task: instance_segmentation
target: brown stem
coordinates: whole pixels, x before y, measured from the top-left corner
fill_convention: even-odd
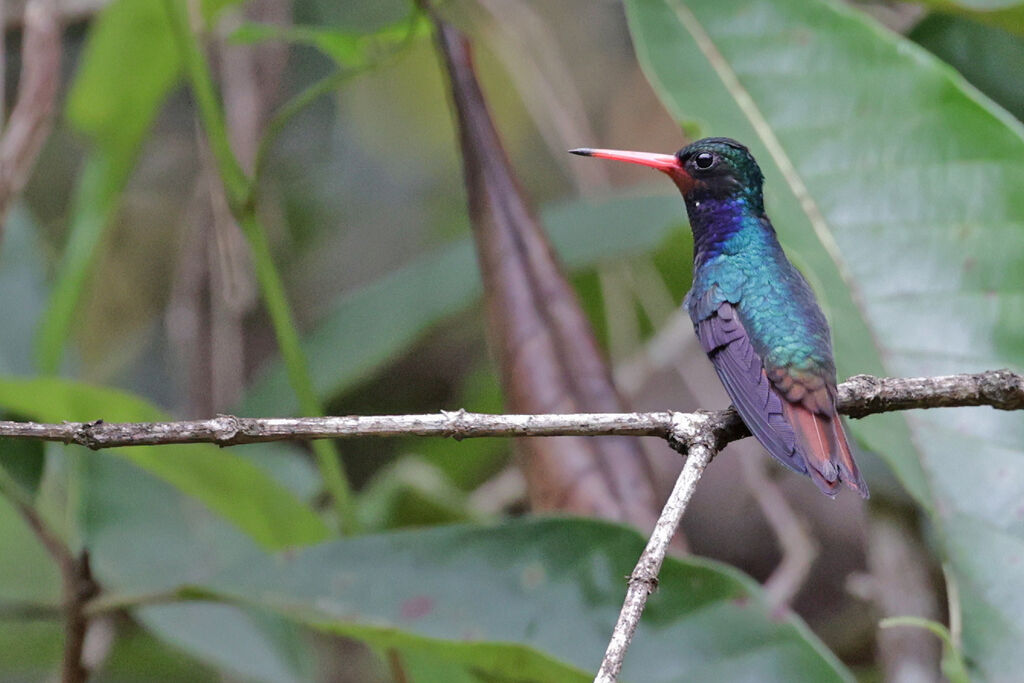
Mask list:
[[[70,571],[62,572],[64,580],[65,638],[62,665],[62,683],[84,683],[88,677],[88,671],[83,660],[83,651],[90,618],[85,611],[86,603],[98,594],[99,589],[92,577],[88,552],[84,550],[79,557],[73,561]]]
[[[92,578],[88,556],[85,551],[77,558],[56,531],[52,529],[36,508],[30,495],[19,486],[4,470],[0,469],[0,493],[12,503],[31,530],[58,566],[62,579],[62,609],[65,621],[65,638],[62,665],[62,683],[82,683],[87,679],[87,673],[82,658],[85,635],[88,625],[88,617],[85,612],[85,603],[98,593],[98,587]]]
[[[52,0],[30,0],[25,6],[21,72],[17,99],[0,141],[0,237],[2,232],[8,210],[27,182],[40,150],[52,127],[52,117],[60,76],[61,50],[61,33],[58,13]]]

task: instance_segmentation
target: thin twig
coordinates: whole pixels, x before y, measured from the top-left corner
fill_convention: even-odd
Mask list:
[[[790,505],[778,484],[770,478],[766,470],[767,463],[765,458],[748,458],[742,458],[742,469],[747,486],[761,510],[764,517],[776,538],[782,558],[764,584],[765,597],[773,614],[780,615],[786,610],[803,585],[821,548],[808,529],[807,522]]]
[[[935,589],[930,571],[929,553],[918,539],[918,533],[892,511],[875,510],[870,521],[867,549],[867,564],[870,571],[871,598],[880,616],[885,618],[913,616],[935,621],[940,618]],[[877,641],[878,660],[885,680],[894,683],[934,680],[939,675],[941,654],[939,641],[927,630],[916,628],[880,629]]]
[[[62,683],[84,683],[88,677],[88,671],[83,660],[83,654],[90,618],[85,611],[85,605],[100,592],[92,577],[88,553],[84,551],[74,562],[71,571],[64,575],[65,631],[64,651],[62,663]]]
[[[10,117],[0,138],[0,237],[10,206],[25,186],[42,146],[52,127],[52,117],[60,76],[61,50],[61,32],[58,14],[52,0],[30,0],[25,8],[21,74],[19,80],[19,93]]]
[[[249,418],[224,415],[204,420],[136,423],[66,422],[60,424],[8,421],[0,421],[0,437],[43,440],[78,444],[93,449],[114,447],[207,442],[223,446],[272,441],[381,436],[438,436],[455,438],[537,436],[599,436],[612,435],[670,437],[680,416],[708,419],[719,450],[730,442],[750,435],[734,410],[729,410],[685,414],[666,411],[647,413],[588,413],[537,415],[501,415],[472,413],[461,410],[440,414],[282,418]],[[1024,376],[1004,369],[980,373],[924,378],[879,378],[858,374],[839,386],[839,411],[852,417],[915,408],[987,406],[1005,410],[1024,409]]]
[[[713,442],[712,425],[706,417],[696,414],[689,415],[677,414],[673,436],[670,440],[678,450],[687,452],[687,460],[665,505],[646,546],[629,578],[626,597],[597,676],[594,683],[612,683],[617,680],[625,655],[637,627],[648,597],[657,587],[659,572],[672,538],[701,476],[716,452]]]

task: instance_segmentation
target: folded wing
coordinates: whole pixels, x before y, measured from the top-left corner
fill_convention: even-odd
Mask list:
[[[712,315],[695,323],[702,347],[709,356],[736,409],[752,433],[771,455],[795,471],[810,476],[820,490],[833,497],[841,481],[865,497],[869,494],[856,465],[840,418],[835,409],[835,381],[812,373],[797,374],[786,368],[766,368],[762,359],[757,353],[733,305],[724,301]]]

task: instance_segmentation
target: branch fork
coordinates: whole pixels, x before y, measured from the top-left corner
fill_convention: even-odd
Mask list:
[[[734,410],[683,412],[504,415],[473,413],[461,409],[433,414],[286,418],[254,418],[222,415],[206,420],[143,423],[67,422],[58,424],[0,421],[0,438],[36,439],[83,445],[91,449],[162,444],[212,443],[222,447],[255,442],[379,436],[435,436],[456,438],[490,437],[627,435],[661,437],[687,459],[645,548],[628,580],[626,596],[595,683],[615,682],[649,595],[658,587],[658,575],[676,529],[703,472],[717,452],[730,442],[750,435]],[[980,373],[918,378],[880,378],[860,374],[838,386],[839,412],[857,418],[876,413],[922,408],[984,405],[1003,410],[1024,410],[1024,375],[1008,370],[994,370]],[[82,668],[67,664],[81,648],[77,625],[85,622],[80,607],[96,590],[85,557],[79,561],[43,521],[28,498],[0,470],[0,492],[12,499],[61,567],[67,583],[69,639],[73,645],[72,655],[65,658],[65,681],[81,681]]]

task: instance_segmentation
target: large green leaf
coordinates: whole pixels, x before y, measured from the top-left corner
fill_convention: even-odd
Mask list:
[[[83,542],[90,550],[93,572],[107,593],[151,594],[171,590],[183,581],[202,581],[228,567],[266,557],[252,539],[179,490],[112,453],[102,451],[88,455],[82,467],[81,477],[84,493],[80,517]],[[283,683],[312,679],[308,674],[310,655],[301,646],[297,626],[269,615],[255,615],[235,606],[175,605],[154,605],[135,612],[139,623],[164,642],[221,670],[264,683]]]
[[[397,652],[400,657],[437,672],[444,661],[449,668],[445,680],[541,682],[590,680],[601,659],[624,594],[625,580],[645,542],[638,533],[596,520],[530,520],[512,521],[497,527],[455,526],[361,537],[333,542],[263,562],[251,561],[219,575],[201,588],[234,603],[263,606],[297,620]],[[669,558],[662,569],[659,590],[651,598],[624,668],[624,681],[839,681],[851,678],[795,616],[773,616],[756,583],[729,567],[693,558],[684,561]]]
[[[472,242],[468,237],[426,255],[341,299],[303,342],[319,396],[327,398],[348,388],[403,350],[433,324],[469,306],[481,295],[480,282]],[[618,199],[598,203],[574,202],[559,205],[542,213],[551,237],[567,267],[578,268],[627,254],[650,252],[681,222],[684,211],[677,198],[665,197]],[[276,360],[250,389],[241,412],[251,415],[275,415],[295,413],[296,403],[288,388],[284,366]]]
[[[138,447],[114,449],[115,453],[169,482],[184,492],[198,499],[264,546],[273,549],[317,542],[327,537],[327,529],[313,510],[268,476],[261,468],[236,454],[208,444],[193,444],[155,447]],[[41,422],[106,420],[127,422],[160,421],[168,419],[164,413],[140,398],[118,391],[54,378],[26,379],[0,379],[0,407]]]
[[[932,56],[841,4],[808,0],[684,2],[680,0],[628,0],[627,7],[638,55],[652,83],[674,117],[697,121],[706,133],[728,135],[747,142],[765,169],[768,210],[782,239],[819,288],[831,316],[841,373],[878,372],[895,375],[929,375],[1024,364],[1024,128]],[[951,562],[963,602],[965,651],[979,673],[994,680],[1012,678],[1024,664],[1024,612],[1017,597],[1024,592],[1024,531],[1019,502],[1024,496],[1024,419],[982,408],[868,418],[855,424],[855,433],[885,457],[908,490],[930,512]]]

